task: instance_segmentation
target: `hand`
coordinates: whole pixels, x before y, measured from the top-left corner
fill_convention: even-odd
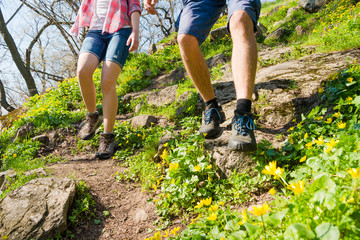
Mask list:
[[[155,6],[158,1],[159,0],[145,0],[144,4],[145,8],[145,9],[148,13],[153,15],[157,13],[157,9],[156,11]]]
[[[129,46],[130,44],[129,52],[131,52],[137,49],[139,45],[139,36],[138,32],[134,32],[134,30],[130,35],[127,41],[126,45]]]

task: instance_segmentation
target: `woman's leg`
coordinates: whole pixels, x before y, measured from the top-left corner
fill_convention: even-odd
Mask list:
[[[104,133],[108,133],[112,132],[117,112],[118,106],[118,100],[116,91],[116,87],[117,79],[121,71],[120,65],[112,61],[106,60],[103,65],[101,79],[101,86],[103,97],[103,107],[104,129]]]
[[[99,61],[97,57],[93,54],[88,52],[84,52],[79,55],[79,56],[77,68],[77,74],[81,93],[87,109],[89,113],[93,113],[96,112],[96,91],[94,83],[92,78],[95,70],[99,63]]]

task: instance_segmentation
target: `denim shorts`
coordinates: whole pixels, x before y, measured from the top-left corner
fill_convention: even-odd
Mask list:
[[[205,41],[212,27],[216,22],[220,15],[227,5],[228,9],[228,23],[229,25],[229,20],[233,13],[238,10],[245,10],[252,20],[254,25],[254,31],[256,31],[257,26],[257,22],[259,18],[261,8],[261,4],[260,0],[183,0],[184,4],[183,8],[178,19],[176,26],[178,30],[178,34],[189,34],[195,36],[201,45]]]
[[[132,28],[123,28],[112,34],[105,32],[103,35],[101,30],[89,30],[81,46],[80,53],[85,52],[89,52],[93,54],[98,58],[99,62],[108,60],[117,63],[121,68],[124,66],[127,57],[129,53],[129,47],[131,46],[126,46],[127,41],[132,31]]]

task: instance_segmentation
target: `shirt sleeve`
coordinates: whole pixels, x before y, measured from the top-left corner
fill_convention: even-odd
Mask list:
[[[132,13],[136,11],[138,11],[141,15],[141,11],[140,2],[139,0],[128,0],[129,7],[128,8],[128,14],[130,17]]]

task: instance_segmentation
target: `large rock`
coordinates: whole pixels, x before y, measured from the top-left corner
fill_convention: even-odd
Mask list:
[[[215,40],[219,39],[229,36],[229,31],[227,30],[227,26],[222,26],[224,27],[221,27],[211,31],[210,34],[210,40],[213,41],[217,41]]]
[[[281,27],[279,28],[269,35],[265,40],[277,40],[281,38],[285,33],[285,29]]]
[[[31,240],[29,239],[38,240],[53,238],[58,234],[67,229],[67,215],[70,207],[75,195],[75,184],[74,180],[67,178],[53,178],[41,178],[32,180],[26,184],[8,194],[4,199],[0,201],[0,238],[11,240]]]
[[[157,123],[157,118],[153,116],[149,115],[140,115],[132,118],[130,120],[131,125],[136,128],[139,127],[149,127],[153,124]]]
[[[17,131],[15,136],[14,141],[15,142],[22,139],[26,137],[29,137],[34,135],[35,126],[34,124],[30,122],[31,123],[27,123],[19,128]]]
[[[9,184],[10,183],[19,175],[13,170],[6,170],[8,171],[0,172],[0,191],[3,191],[7,189]],[[20,174],[22,174],[22,176],[26,176],[35,175],[39,177],[43,177],[47,175],[46,171],[42,168],[38,168],[38,169],[31,170]]]
[[[167,87],[159,91],[154,92],[150,93],[147,97],[147,103],[151,105],[155,105],[157,107],[173,103],[176,99],[176,89],[179,87],[176,85],[168,87]]]
[[[307,11],[311,13],[317,12],[319,10],[326,4],[327,0],[299,0],[298,3],[299,6],[303,8]]]
[[[225,130],[219,138],[212,140],[206,140],[204,144],[205,150],[210,153],[215,164],[219,167],[220,171],[219,173],[220,177],[225,178],[229,177],[234,171],[240,173],[252,169],[256,165],[256,161],[252,157],[252,153],[248,152],[232,151],[227,148],[228,142],[231,136],[231,132],[226,130]]]

